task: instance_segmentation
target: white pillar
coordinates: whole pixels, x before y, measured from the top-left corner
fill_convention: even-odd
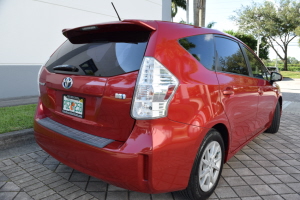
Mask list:
[[[162,21],[171,21],[171,0],[162,0]]]
[[[188,25],[189,23],[189,0],[186,0],[186,19],[187,17],[186,21]]]

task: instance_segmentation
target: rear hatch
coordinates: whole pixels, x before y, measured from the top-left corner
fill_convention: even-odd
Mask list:
[[[145,24],[137,22],[123,22],[108,24],[103,24],[64,30],[63,34],[69,39],[59,47],[46,64],[40,78],[41,83],[45,82],[45,85],[40,85],[41,91],[41,98],[46,116],[57,122],[81,131],[98,136],[124,142],[128,137],[134,125],[135,121],[130,115],[131,103],[138,72],[141,65],[150,35],[154,28]]]

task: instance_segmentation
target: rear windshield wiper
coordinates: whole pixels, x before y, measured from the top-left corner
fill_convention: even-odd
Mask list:
[[[78,68],[72,65],[58,65],[54,67],[53,66],[53,70],[68,71],[73,72],[77,72],[80,70]]]

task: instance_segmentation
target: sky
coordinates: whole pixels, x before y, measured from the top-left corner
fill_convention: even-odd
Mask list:
[[[242,6],[251,5],[252,0],[228,0],[224,1],[218,0],[206,0],[206,25],[210,22],[217,22],[212,29],[217,29],[221,31],[228,30],[232,30],[237,31],[238,29],[234,22],[229,19],[230,16],[235,15],[234,11],[240,9]],[[300,60],[300,49],[298,45],[298,37],[297,39],[292,40],[289,46],[288,51],[288,56],[294,57]],[[174,19],[174,22],[178,22],[182,20],[186,21],[186,13],[183,9],[179,9],[178,13]],[[189,0],[190,4],[190,22],[194,21],[193,20],[193,12],[192,8],[193,0]],[[275,59],[276,55],[274,51],[270,47],[269,54],[269,59]],[[264,0],[254,0],[254,2],[259,2],[260,4]],[[280,54],[283,55],[283,53]]]

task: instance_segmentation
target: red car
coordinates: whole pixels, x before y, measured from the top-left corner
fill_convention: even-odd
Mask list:
[[[117,186],[131,190],[148,193],[160,193],[180,190],[191,199],[207,199],[216,187],[222,171],[223,164],[257,135],[264,131],[274,133],[278,131],[281,116],[282,98],[280,89],[275,82],[282,79],[281,75],[274,72],[270,73],[249,47],[234,37],[216,30],[175,23],[158,21],[122,20],[124,21],[99,24],[62,30],[67,40],[55,51],[46,64],[42,66],[39,75],[40,96],[35,117],[34,127],[36,140],[43,149],[55,158],[68,166]]]

